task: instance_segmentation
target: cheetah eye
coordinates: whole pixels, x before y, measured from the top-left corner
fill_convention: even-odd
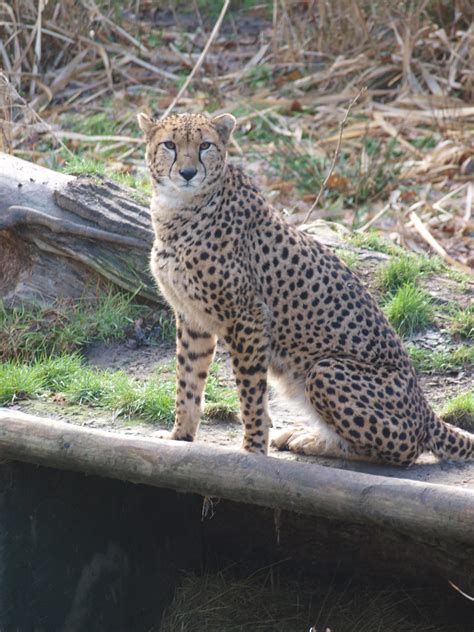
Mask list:
[[[203,142],[202,144],[201,142],[199,149],[202,150],[206,150],[210,148],[211,144],[210,142]]]
[[[171,141],[168,141],[164,142],[164,144],[167,149],[174,150],[176,147],[175,143]]]

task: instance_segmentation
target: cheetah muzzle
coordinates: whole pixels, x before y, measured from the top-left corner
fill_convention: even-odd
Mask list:
[[[406,466],[412,464],[423,450],[430,449],[439,457],[462,460],[474,457],[474,436],[441,421],[427,403],[403,345],[374,300],[358,279],[329,249],[291,225],[265,201],[251,180],[240,170],[227,164],[226,147],[236,122],[230,113],[212,118],[196,114],[185,114],[156,121],[141,113],[137,118],[146,138],[146,159],[153,183],[151,216],[156,238],[151,252],[151,269],[161,291],[175,312],[177,336],[177,379],[176,416],[171,438],[194,441],[201,417],[205,382],[219,337],[229,350],[239,395],[244,432],[244,450],[267,454],[271,421],[268,411],[267,375],[271,371],[293,395],[298,396],[319,424],[319,428],[292,428],[274,439],[273,446],[305,454],[375,460]]]

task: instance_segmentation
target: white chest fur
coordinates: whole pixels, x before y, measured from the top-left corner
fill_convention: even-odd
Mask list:
[[[221,324],[215,315],[206,311],[206,306],[202,299],[196,299],[189,273],[186,269],[185,265],[181,262],[177,252],[166,246],[157,238],[153,246],[150,265],[153,275],[157,282],[161,292],[177,315],[184,316],[187,322],[196,328],[209,333],[221,334],[223,333]],[[177,246],[179,252],[179,244]]]
[[[197,298],[192,276],[197,271],[187,268],[184,262],[184,253],[186,249],[185,239],[187,234],[184,221],[192,219],[196,211],[189,203],[194,198],[184,195],[169,195],[165,192],[158,191],[154,195],[151,207],[152,220],[156,236],[151,255],[151,270],[163,295],[173,308],[176,314],[184,316],[189,324],[208,333],[223,334],[222,326],[214,314],[209,313],[209,309],[202,297]],[[174,218],[179,218],[175,224]]]

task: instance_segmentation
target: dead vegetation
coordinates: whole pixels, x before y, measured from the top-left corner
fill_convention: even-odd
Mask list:
[[[407,587],[396,586],[385,588],[364,585],[356,578],[341,585],[328,582],[309,580],[292,582],[275,568],[271,567],[246,577],[235,576],[229,568],[223,572],[184,576],[172,602],[165,613],[161,626],[156,628],[164,632],[243,632],[249,630],[257,632],[341,632],[369,632],[409,630],[413,632],[453,632],[462,628],[456,622],[443,620],[445,615],[434,601],[432,588],[418,589],[414,593]]]
[[[451,264],[474,265],[472,208],[474,192],[474,106],[474,6],[470,0],[407,0],[403,2],[348,0],[311,0],[235,1],[227,8],[224,2],[152,2],[148,0],[63,0],[59,2],[17,0],[0,5],[0,60],[6,80],[0,87],[1,146],[17,154],[59,169],[83,162],[91,169],[106,163],[106,169],[139,183],[143,175],[141,140],[135,124],[136,111],[146,109],[160,116],[172,106],[178,111],[232,111],[240,121],[232,152],[238,160],[243,153],[275,204],[290,209],[295,221],[301,222],[327,179],[313,218],[335,219],[361,231],[372,225],[384,231],[389,238],[415,251],[435,250]],[[363,93],[340,128],[349,104],[365,86]],[[327,177],[340,138],[340,151],[332,173]],[[220,11],[224,20],[209,38]],[[192,78],[185,90],[179,91],[190,74]]]

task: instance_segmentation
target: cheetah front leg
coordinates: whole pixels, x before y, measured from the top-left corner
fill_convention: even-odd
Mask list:
[[[177,340],[176,359],[176,405],[175,422],[169,438],[177,440],[193,441],[196,437],[204,404],[204,390],[210,364],[214,357],[217,340],[216,336],[207,332],[197,330],[195,327],[190,327],[182,317],[177,316],[176,321]]]
[[[239,394],[242,421],[244,426],[244,432],[243,449],[249,452],[268,454],[269,430],[272,425],[268,410],[268,392],[267,377],[269,362],[268,358],[269,354],[270,342],[264,323],[258,318],[246,317],[242,316],[225,338],[231,355],[233,369]]]

